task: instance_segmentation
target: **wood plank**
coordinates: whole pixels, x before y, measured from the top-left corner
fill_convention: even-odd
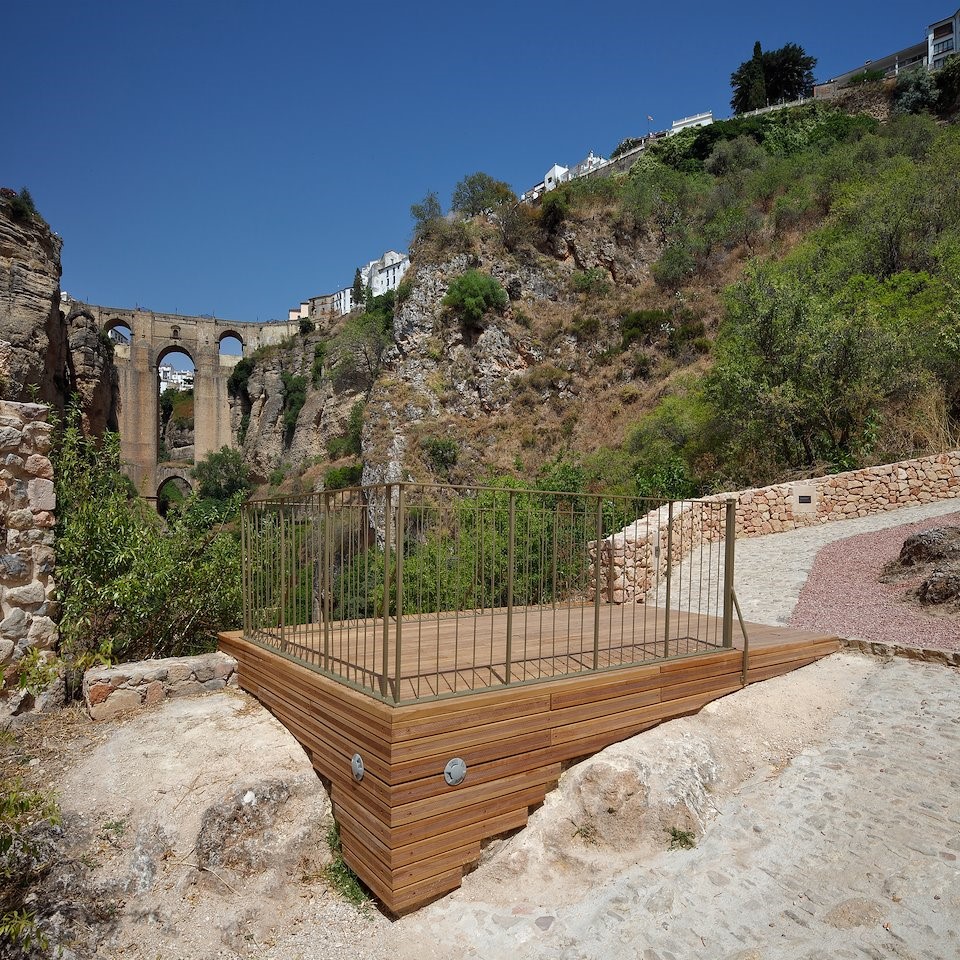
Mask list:
[[[473,785],[466,783],[446,794],[435,796],[427,800],[401,804],[392,808],[390,825],[395,827],[421,820],[429,819],[453,811],[460,812],[474,805],[477,819],[483,819],[493,813],[502,813],[507,806],[492,802],[530,786],[554,782],[560,775],[560,764],[554,764],[547,767],[527,770],[492,781]]]

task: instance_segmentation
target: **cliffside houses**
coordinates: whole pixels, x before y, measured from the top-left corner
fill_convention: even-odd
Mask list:
[[[369,288],[374,296],[381,296],[389,290],[396,290],[410,265],[409,255],[388,249],[380,258],[370,261],[360,269],[361,279],[364,289]],[[299,306],[288,311],[288,320],[308,319],[316,321],[335,316],[346,315],[359,305],[354,302],[352,285],[332,293],[320,295],[301,302]]]

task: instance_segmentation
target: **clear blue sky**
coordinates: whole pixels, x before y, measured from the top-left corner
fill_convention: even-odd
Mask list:
[[[606,156],[622,138],[647,131],[646,114],[654,115],[654,130],[702,109],[728,114],[729,75],[760,40],[766,49],[797,41],[818,58],[820,79],[923,39],[926,23],[952,13],[952,6],[856,1],[645,4],[612,0],[604,4],[452,3],[180,2],[86,2],[8,3],[4,12],[0,79],[5,115],[0,153],[0,185],[30,187],[39,209],[64,239],[62,289],[91,302],[253,320],[284,316],[301,299],[350,284],[356,266],[391,248],[406,249],[410,236],[409,206],[433,188],[446,206],[455,183],[465,174],[482,169],[523,191],[554,163],[575,164],[591,149]]]

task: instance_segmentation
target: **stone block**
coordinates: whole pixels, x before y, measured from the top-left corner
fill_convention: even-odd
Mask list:
[[[15,510],[9,513],[6,519],[6,524],[9,529],[14,530],[23,531],[28,530],[34,526],[34,515],[31,509],[24,508]]]
[[[0,623],[0,637],[16,642],[26,637],[29,628],[30,620],[26,613],[21,608],[14,608]]]
[[[177,698],[196,695],[205,692],[204,685],[196,680],[191,680],[171,685],[168,690],[168,696],[172,698]]]
[[[5,427],[0,427],[0,452],[14,451],[19,449],[21,445],[23,437],[21,430],[10,425]]]
[[[102,703],[88,705],[90,716],[95,720],[109,719],[123,713],[139,708],[142,704],[141,690],[135,689],[121,688],[116,690]]]
[[[31,507],[34,511],[53,511],[56,507],[56,496],[53,481],[46,479],[34,479],[29,482],[29,495]]]
[[[143,702],[145,706],[152,706],[165,700],[165,691],[162,682],[158,681],[154,681],[146,685]]]
[[[15,606],[24,607],[34,606],[43,603],[46,598],[43,586],[38,582],[35,581],[24,586],[11,588],[6,591],[5,600],[9,603]]]
[[[88,705],[94,705],[102,703],[108,698],[115,688],[108,682],[98,682],[90,685],[86,693],[86,697]]]
[[[14,642],[12,640],[5,638],[0,638],[0,665],[6,664],[12,657],[15,646]]]
[[[22,431],[24,439],[32,450],[38,453],[43,454],[47,453],[52,447],[52,440],[50,428],[48,424],[34,422],[26,425]]]
[[[50,460],[45,456],[37,454],[32,454],[27,459],[25,465],[26,472],[36,477],[53,481],[53,468]]]
[[[48,649],[52,647],[57,635],[57,625],[50,617],[34,615],[28,633],[28,640],[31,645],[41,649]]]
[[[0,583],[7,585],[24,583],[32,577],[32,564],[29,556],[23,552],[0,555]]]

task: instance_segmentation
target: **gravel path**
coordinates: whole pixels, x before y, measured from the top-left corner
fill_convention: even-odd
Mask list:
[[[897,557],[906,537],[943,524],[960,525],[960,511],[906,525],[861,534],[829,544],[819,551],[791,619],[791,624],[800,627],[835,631],[844,637],[949,650],[960,649],[960,624],[955,617],[937,616],[902,600],[909,583],[880,583],[879,578],[885,565]]]
[[[887,529],[939,517],[956,512],[960,506],[960,499],[954,499],[900,509],[868,517],[834,522],[761,537],[738,539],[736,547],[736,591],[746,619],[759,623],[788,624],[821,549],[829,544],[858,534]]]

